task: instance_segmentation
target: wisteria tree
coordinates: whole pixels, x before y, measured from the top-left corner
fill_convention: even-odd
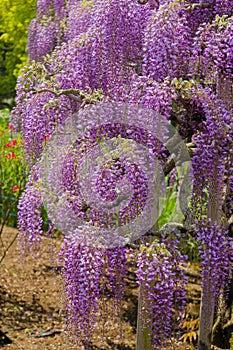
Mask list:
[[[49,217],[53,225],[58,224],[64,235],[63,256],[69,330],[82,345],[87,344],[97,323],[100,303],[106,289],[116,301],[113,307],[120,308],[125,286],[125,278],[129,261],[137,261],[136,274],[140,289],[139,296],[137,338],[137,350],[157,349],[173,343],[178,327],[182,324],[185,302],[185,258],[179,240],[192,236],[198,244],[202,270],[202,294],[198,343],[198,350],[210,350],[212,342],[222,347],[228,346],[232,327],[232,266],[233,248],[229,230],[233,213],[233,130],[232,101],[233,63],[233,0],[112,0],[38,0],[36,17],[30,24],[28,46],[30,61],[18,81],[17,104],[10,117],[15,129],[20,129],[24,138],[28,161],[31,171],[27,187],[19,203],[18,224],[21,242],[27,242],[32,246],[38,243],[42,234],[41,206],[46,203]],[[167,188],[175,187],[183,214],[181,223],[169,223],[161,218],[157,201],[152,214],[145,218],[141,235],[112,245],[96,244],[98,233],[103,231],[107,242],[115,227],[128,227],[145,209],[151,186],[151,164],[155,159],[159,162]],[[192,187],[190,195],[185,191],[178,167],[182,162],[182,144],[192,162]],[[45,153],[49,160],[49,178],[44,192],[41,171]],[[91,180],[82,172],[83,158],[89,159],[87,170],[97,169]],[[95,185],[99,207],[87,198]],[[155,187],[155,198],[161,195],[160,181]],[[110,141],[121,151],[116,157],[113,146],[108,152]],[[127,122],[123,123],[122,111],[127,106]],[[175,131],[172,136],[166,133],[168,123]],[[72,134],[70,146],[65,135],[67,130]],[[137,161],[133,154],[142,152],[142,159]],[[149,167],[145,172],[145,148]],[[142,146],[135,153],[134,143]],[[75,225],[78,217],[83,225]],[[154,212],[155,220],[149,221]],[[60,175],[55,177],[57,167]],[[101,161],[99,169],[95,163]],[[124,196],[129,190],[130,196]],[[127,156],[123,157],[126,148]]]

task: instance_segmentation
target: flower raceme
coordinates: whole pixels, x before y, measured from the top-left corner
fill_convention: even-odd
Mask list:
[[[21,197],[19,201],[18,208],[18,226],[20,230],[21,234],[19,239],[21,244],[22,250],[26,250],[27,248],[31,249],[37,247],[41,240],[41,235],[43,234],[42,227],[41,209],[42,205],[41,195],[39,191],[35,188],[31,186],[28,186]]]
[[[62,251],[62,259],[64,259],[64,272],[66,279],[65,287],[67,302],[68,324],[68,328],[70,332],[76,339],[79,344],[84,343],[89,341],[92,333],[96,326],[98,318],[98,313],[104,312],[100,308],[100,297],[106,299],[105,294],[111,295],[115,299],[117,306],[122,301],[125,287],[126,265],[126,252],[125,248],[110,249],[110,250],[93,248],[83,243],[78,243],[76,237],[66,237]],[[113,303],[112,307],[108,307],[108,314],[112,309],[113,316],[116,311]]]
[[[193,68],[194,73],[199,75],[202,80],[204,78],[210,81],[216,81],[216,73],[221,74],[226,78],[231,78],[233,71],[233,67],[232,60],[233,62],[232,46],[228,44],[231,42],[233,33],[233,21],[232,17],[223,16],[214,18],[212,23],[208,27],[204,24],[199,27],[194,40],[192,52],[192,56]]]
[[[217,299],[227,283],[231,277],[232,273],[233,251],[233,240],[229,236],[227,231],[225,227],[220,225],[215,221],[209,219],[200,221],[202,222],[197,222],[196,233],[197,239],[200,244],[199,249],[202,260],[202,266],[203,290],[208,290],[210,287],[213,297],[212,303],[216,303]]]
[[[137,258],[138,269],[136,273],[139,285],[141,289],[143,305],[144,313],[138,316],[144,318],[143,322],[145,328],[149,328],[152,321],[151,336],[151,345],[156,348],[167,345],[174,335],[174,328],[177,318],[182,323],[182,313],[184,312],[185,298],[185,293],[184,286],[187,281],[182,266],[186,262],[186,257],[181,255],[178,249],[179,242],[173,238],[163,237],[163,243],[155,242],[149,247],[144,246]],[[177,315],[177,305],[179,305],[179,311]]]
[[[149,22],[147,27],[146,27],[142,49],[144,54],[143,57],[143,73],[148,76],[148,75],[155,80],[161,82],[169,75],[171,78],[185,76],[188,72],[188,62],[191,45],[191,38],[189,26],[187,19],[187,13],[182,11],[183,8],[181,3],[170,2],[172,3],[169,7],[168,3],[161,5],[158,10],[155,10],[152,18]],[[155,37],[158,40],[154,40]]]

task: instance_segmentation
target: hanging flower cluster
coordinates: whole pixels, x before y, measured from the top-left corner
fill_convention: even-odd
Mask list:
[[[203,215],[210,215],[210,209],[215,218],[221,217],[222,209],[224,202],[224,189],[226,185],[226,179],[232,177],[231,165],[232,158],[228,148],[232,149],[232,130],[231,126],[232,122],[232,115],[226,108],[222,102],[217,99],[217,96],[211,93],[209,89],[203,90],[199,89],[199,93],[196,93],[195,99],[199,101],[205,113],[205,120],[202,124],[202,130],[195,137],[196,148],[193,159],[193,169],[194,173],[193,190],[193,208],[195,208],[197,218],[199,218]],[[203,143],[205,147],[203,150]]]
[[[84,3],[81,1],[70,1],[68,2],[67,11],[68,15],[67,20],[67,28],[65,34],[66,41],[71,40],[80,36],[81,35],[85,35],[90,25],[90,14],[92,10],[93,5],[93,1],[87,1]]]
[[[233,14],[233,5],[231,1],[229,0],[216,0],[215,3],[214,9],[215,9],[216,14],[221,15],[219,16],[225,15],[232,16]]]
[[[133,73],[137,70],[141,70],[141,51],[143,31],[145,26],[145,17],[150,15],[148,4],[144,9],[132,2],[118,1],[111,1],[111,7],[109,1],[95,1],[94,5],[86,7],[82,2],[78,2],[75,6],[83,13],[78,18],[79,23],[73,23],[73,27],[69,29],[71,39],[61,47],[54,56],[55,60],[63,66],[58,78],[62,88],[77,88],[85,90],[90,86],[91,90],[101,88],[107,95],[111,95],[111,99],[117,96],[117,101],[128,87]],[[80,31],[77,35],[73,36],[73,31]]]
[[[178,2],[175,6],[173,2],[169,5],[160,6],[158,10],[155,10],[151,20],[150,20],[145,33],[142,50],[143,50],[143,73],[150,76],[152,78],[157,81],[162,82],[166,76],[170,76],[171,78],[185,76],[188,71],[189,54],[191,41],[189,26],[187,21],[185,12],[182,13],[182,5]]]
[[[211,301],[216,307],[217,298],[224,289],[225,286],[229,281],[232,275],[233,249],[233,242],[232,238],[230,238],[226,229],[224,226],[220,226],[216,221],[212,221],[210,218],[207,220],[197,221],[197,228],[196,237],[200,244],[199,248],[200,254],[202,261],[202,270],[203,290],[210,291],[213,298]],[[208,295],[207,293],[204,295]]]
[[[206,26],[205,24],[201,25],[196,33],[196,36],[193,45],[192,58],[194,69],[194,73],[199,75],[203,79],[204,77],[207,81],[216,82],[216,73],[223,74],[225,78],[232,76],[233,69],[232,62],[232,40],[233,22],[232,18],[228,18],[226,15],[222,17],[216,17],[210,25]]]
[[[21,197],[19,201],[18,208],[18,225],[20,233],[20,244],[23,249],[26,249],[26,247],[33,248],[37,247],[41,240],[41,236],[43,233],[42,228],[42,224],[41,209],[43,204],[40,191],[34,187],[28,186]]]
[[[162,243],[154,243],[149,247],[143,247],[137,259],[138,269],[136,273],[141,292],[145,295],[139,295],[144,302],[142,308],[144,314],[138,317],[144,317],[143,321],[144,327],[151,330],[151,343],[154,348],[165,346],[174,335],[174,325],[181,321],[181,316],[184,311],[185,299],[184,285],[186,281],[185,275],[182,269],[185,259],[177,249],[178,243],[174,238],[170,241],[164,237]],[[179,314],[175,313],[179,304]]]
[[[162,84],[160,84],[147,76],[136,76],[132,84],[131,89],[129,96],[129,102],[135,104],[139,104],[147,108],[151,109],[155,111],[155,115],[161,116],[165,119],[169,120],[172,108],[171,107],[173,99],[175,99],[175,92],[172,88],[170,84],[170,80],[166,78]]]
[[[41,61],[46,54],[51,54],[56,45],[60,44],[63,36],[63,25],[62,21],[65,19],[66,11],[65,12],[66,0],[39,0],[37,4],[37,9],[36,18],[31,21],[29,28],[28,44],[28,48],[29,58],[33,60]]]
[[[108,288],[110,295],[114,297],[118,303],[122,301],[124,297],[124,294],[126,286],[127,264],[127,256],[128,250],[124,247],[118,247],[116,248],[107,250],[107,269],[106,274],[108,277]]]
[[[112,307],[108,306],[108,312],[116,313],[115,302],[118,309],[124,297],[125,285],[125,279],[127,271],[126,266],[127,260],[126,255],[127,251],[125,248],[105,249],[94,247],[90,247],[85,241],[78,243],[75,236],[72,238],[66,238],[62,250],[62,259],[64,259],[64,274],[66,278],[65,286],[67,303],[68,329],[78,343],[84,343],[90,339],[101,311],[99,300],[101,296],[114,299]]]
[[[65,286],[67,298],[67,311],[69,332],[76,336],[79,342],[82,341],[89,340],[95,327],[96,315],[98,308],[98,299],[100,296],[100,282],[102,274],[103,258],[103,252],[96,248],[92,248],[85,244],[77,243],[78,240],[69,238],[65,240],[63,249],[64,251],[64,274],[66,278]]]

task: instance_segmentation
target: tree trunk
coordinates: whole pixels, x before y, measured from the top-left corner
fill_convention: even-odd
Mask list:
[[[148,306],[147,297],[147,293],[143,284],[140,288],[139,292],[138,305],[137,328],[136,346],[136,350],[151,350],[151,344],[152,324],[153,320],[148,321],[147,310]],[[155,187],[155,198],[157,199],[156,204],[154,207],[154,216],[156,219],[156,221],[154,225],[151,229],[152,232],[156,232],[158,229],[158,224],[157,219],[159,215],[159,190],[160,192],[159,181],[158,183]],[[152,244],[152,243],[155,238],[153,237],[148,237],[149,243]]]
[[[220,314],[217,318],[213,328],[213,345],[217,346],[218,347],[228,349],[232,349],[230,346],[230,340],[233,335],[233,278],[232,278],[230,286],[227,286],[227,289],[224,294],[221,307]]]
[[[145,325],[147,321],[146,313],[144,309],[142,307],[146,305],[146,301],[143,299],[146,298],[145,294],[143,290],[143,286],[141,286],[141,288],[138,303],[138,307],[137,328],[137,335],[136,346],[136,350],[151,350],[151,335],[150,337],[151,331],[151,327],[147,326],[147,328]]]
[[[214,305],[212,305],[213,301],[212,299],[211,301],[212,295],[212,293],[208,290],[204,290],[202,293],[200,311],[200,323],[199,327],[198,344],[198,350],[211,350],[212,331],[214,316]]]
[[[201,303],[200,308],[200,321],[198,339],[198,350],[211,350],[212,331],[214,320],[214,314],[216,302],[215,298],[216,299],[214,291],[211,287],[213,276],[210,270],[208,276],[202,289]],[[212,190],[210,194],[210,199],[207,208],[207,216],[214,221],[220,222],[222,213],[219,208],[221,201],[221,193],[218,192],[218,171],[216,167],[213,179]]]

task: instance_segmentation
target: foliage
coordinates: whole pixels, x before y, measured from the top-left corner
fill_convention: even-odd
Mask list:
[[[177,194],[179,186],[178,183],[179,176],[176,172],[172,171],[165,179],[166,183],[166,197],[163,204],[162,211],[159,217],[158,222],[158,227],[160,228],[164,225],[170,221],[177,222],[181,222],[183,218],[183,216],[181,212],[180,213],[177,207],[178,205],[178,198]]]
[[[199,318],[198,319],[190,320],[185,320],[183,324],[183,328],[185,329],[185,333],[181,336],[182,341],[192,343],[190,344],[196,343],[198,334]]]
[[[26,173],[26,165],[24,159],[24,144],[20,135],[13,132],[11,124],[9,127],[9,111],[1,111],[0,118],[0,189],[0,223],[15,227],[17,222],[17,207],[18,199],[25,187],[27,178]]]
[[[180,267],[186,258],[180,253],[180,244],[177,240],[182,234],[199,248],[202,270],[202,303],[200,316],[198,348],[209,350],[215,310],[223,290],[232,276],[233,245],[227,229],[233,213],[233,159],[232,76],[233,46],[232,41],[233,19],[233,5],[231,0],[218,0],[207,3],[202,1],[154,0],[142,1],[126,0],[67,1],[38,0],[37,14],[30,27],[29,42],[31,65],[25,69],[18,81],[17,94],[17,105],[10,117],[15,128],[21,128],[26,145],[26,151],[31,173],[27,187],[19,203],[19,230],[22,237],[32,245],[41,234],[40,208],[44,199],[40,176],[41,154],[46,143],[53,149],[53,134],[75,114],[79,119],[76,126],[79,131],[87,124],[89,130],[77,138],[62,164],[62,175],[58,186],[54,188],[52,178],[50,189],[55,199],[50,208],[62,209],[58,218],[61,222],[68,210],[84,220],[85,225],[70,232],[69,224],[74,217],[66,216],[67,224],[64,229],[66,235],[63,253],[65,264],[64,272],[66,279],[67,307],[71,330],[75,330],[81,344],[89,339],[94,326],[91,321],[99,311],[97,297],[103,298],[102,279],[106,271],[109,249],[93,250],[93,232],[114,226],[115,212],[108,214],[100,207],[96,208],[83,197],[77,179],[82,159],[90,155],[95,146],[113,139],[130,139],[149,149],[148,163],[156,158],[172,184],[172,172],[175,167],[174,154],[182,163],[182,152],[178,143],[166,149],[166,135],[159,136],[159,141],[145,129],[147,122],[143,113],[131,114],[128,125],[114,122],[106,102],[119,102],[118,107],[114,109],[115,117],[119,116],[122,102],[154,111],[154,127],[160,118],[162,131],[170,122],[182,137],[192,161],[193,171],[192,197],[180,202],[185,219],[181,231],[170,229],[170,240],[163,241],[161,233],[171,211],[173,217],[176,202],[173,197],[175,193],[185,195],[185,191],[178,171],[178,186],[173,189],[167,188],[167,198],[164,211],[158,223],[161,228],[153,226],[134,248],[139,248],[138,277],[140,288],[139,300],[142,306],[139,312],[137,349],[157,349],[171,337],[174,326],[174,309],[183,307],[183,291],[184,280]],[[106,163],[106,172],[101,168],[95,183],[101,202],[115,200],[117,196],[116,185],[125,176],[134,190],[130,203],[122,210],[118,225],[127,223],[138,215],[146,202],[148,178],[143,173],[143,163],[131,164],[128,157],[123,160],[114,157]],[[123,279],[126,261],[124,248],[118,266]],[[157,306],[165,304],[168,317],[165,325],[163,319],[164,315]],[[152,243],[155,233],[159,238],[160,250]],[[139,326],[144,316],[148,321],[145,328]],[[176,303],[176,291],[180,289],[180,302]],[[115,294],[117,299],[122,299],[122,292]],[[94,112],[101,106],[101,116]],[[91,103],[97,108],[87,109]],[[108,273],[110,280],[116,275]],[[65,197],[67,207],[62,206]],[[175,265],[172,270],[172,257]],[[112,248],[113,255],[118,253]]]
[[[27,0],[23,1],[17,0],[2,0],[0,4],[0,58],[0,77],[1,81],[0,94],[0,100],[13,97],[15,94],[16,79],[19,75],[22,68],[27,62],[27,39],[28,27],[31,19],[35,16],[36,8],[36,0]]]

